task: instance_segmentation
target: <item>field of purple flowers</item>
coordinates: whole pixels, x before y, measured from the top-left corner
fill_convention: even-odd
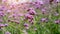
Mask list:
[[[37,1],[34,0],[34,1],[23,3],[22,3],[15,5],[11,4],[11,5],[8,4],[4,1],[3,0],[1,4],[0,2],[0,34],[60,34],[60,0],[35,0]]]

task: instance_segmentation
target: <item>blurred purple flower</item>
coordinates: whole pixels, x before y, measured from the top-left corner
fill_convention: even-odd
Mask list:
[[[0,8],[0,11],[2,11],[4,10]]]
[[[0,17],[3,17],[4,15],[4,14],[1,10],[0,12]]]
[[[10,10],[5,11],[8,13],[9,13],[12,11]]]
[[[29,27],[29,24],[25,23],[24,24],[25,27]]]
[[[29,24],[25,23],[24,24],[25,28],[28,29],[29,29]]]
[[[60,14],[56,12],[54,15],[54,16],[58,16]]]
[[[32,6],[34,6],[34,8],[38,9],[42,8],[41,7],[44,3],[45,2],[39,0],[34,2],[33,1]]]
[[[48,18],[41,18],[41,22],[48,22]]]
[[[56,3],[60,2],[60,0],[55,0],[52,2]]]
[[[6,26],[5,27],[9,25],[7,24],[3,24]]]
[[[16,14],[11,15],[14,17],[15,17],[18,15]]]
[[[28,20],[31,24],[35,24],[34,23],[33,19],[28,19]]]
[[[0,27],[4,27],[5,25],[0,23]]]
[[[33,15],[37,14],[36,13],[34,10],[30,10],[28,13],[28,14]]]
[[[27,11],[33,10],[33,8],[28,8]]]
[[[57,24],[60,23],[60,20],[55,20],[56,25]]]
[[[42,10],[41,8],[42,14],[46,14],[47,12],[46,8],[42,8]]]
[[[18,14],[19,18],[21,16],[25,16],[22,14]]]
[[[6,34],[11,34],[11,33],[7,31],[7,32],[4,33]]]
[[[40,1],[40,4],[43,5],[45,3],[42,1]]]
[[[50,2],[50,0],[43,0],[45,5],[49,4]]]
[[[41,0],[36,0],[37,3],[41,5],[43,5],[45,3]]]
[[[33,16],[29,14],[26,14],[25,17],[25,19],[33,19]]]
[[[43,12],[45,12],[47,10],[44,8],[40,10]]]
[[[19,21],[15,21],[16,25],[17,24],[21,23]]]

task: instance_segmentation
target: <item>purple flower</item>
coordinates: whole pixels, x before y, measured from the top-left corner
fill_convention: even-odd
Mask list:
[[[18,15],[16,14],[11,15],[14,17],[15,17]]]
[[[36,13],[34,9],[32,8],[30,8],[26,11],[28,11],[28,14],[33,15],[37,14]]]
[[[0,28],[3,27],[8,26],[8,24],[1,24],[0,22]]]
[[[56,25],[57,24],[60,23],[60,20],[55,20]]]
[[[8,26],[8,24],[3,24],[6,26]]]
[[[45,3],[41,0],[37,0],[36,3],[37,4],[43,5]]]
[[[60,14],[56,12],[55,13],[54,15],[57,16]]]
[[[54,0],[54,3],[56,3],[60,2],[60,0]]]
[[[28,14],[33,15],[37,14],[36,13],[34,10],[30,10],[28,13]]]
[[[28,8],[27,11],[33,10],[33,8]]]
[[[3,17],[4,15],[4,14],[1,10],[0,12],[0,17]]]
[[[5,25],[0,23],[0,27],[4,27]]]
[[[10,10],[5,11],[8,13],[9,13],[12,11]]]
[[[4,33],[6,34],[11,34],[11,33],[7,31],[7,32]]]
[[[42,1],[40,1],[40,4],[43,5],[45,3]]]
[[[42,14],[46,14],[47,13],[46,8],[42,8],[42,10],[41,8]]]
[[[36,9],[40,9],[42,7],[40,5],[36,5],[35,7]]]
[[[40,10],[43,12],[45,12],[47,10],[44,8]]]
[[[24,15],[22,14],[18,14],[19,17]]]
[[[48,22],[48,19],[47,18],[43,18],[42,17],[41,22]]]
[[[29,27],[29,24],[25,23],[24,24],[25,27]]]
[[[25,23],[24,24],[25,28],[28,29],[29,29],[29,24]]]
[[[33,16],[29,14],[26,14],[25,17],[25,19],[33,19]]]
[[[28,19],[28,20],[31,24],[35,24],[34,23],[33,19]]]
[[[19,24],[19,21],[15,21],[16,24]]]
[[[43,4],[44,4],[43,1],[39,1],[41,0],[37,1],[36,1],[32,3],[32,7],[33,5],[36,9],[40,9]]]
[[[0,8],[0,11],[2,11],[4,10]]]

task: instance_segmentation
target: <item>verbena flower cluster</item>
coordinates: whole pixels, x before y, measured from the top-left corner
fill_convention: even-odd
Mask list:
[[[28,30],[32,30],[37,32],[38,29],[40,26],[39,24],[42,24],[41,26],[42,26],[41,28],[43,28],[44,27],[44,24],[43,23],[50,23],[50,22],[54,24],[60,24],[60,14],[59,14],[60,12],[58,8],[59,7],[60,0],[35,0],[34,1],[32,0],[32,2],[20,3],[21,4],[13,5],[12,3],[10,6],[9,4],[6,4],[6,2],[5,2],[6,0],[2,0],[2,4],[0,4],[0,29],[1,29],[1,31],[4,31],[4,34],[12,34],[11,31],[9,30],[9,27],[13,28],[14,29],[15,28],[16,30],[15,29],[13,34],[20,34],[20,33],[17,33],[17,29],[20,32],[19,30],[22,30],[21,32],[23,32],[24,34],[28,34],[28,32],[27,32]],[[38,23],[39,27],[37,26]],[[15,31],[16,31],[16,32]]]

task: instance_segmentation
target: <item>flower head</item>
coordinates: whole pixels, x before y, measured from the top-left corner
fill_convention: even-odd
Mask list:
[[[7,32],[4,33],[6,34],[11,34],[11,33],[7,31]]]
[[[57,24],[60,23],[60,20],[55,20],[56,25]]]
[[[26,14],[25,17],[27,19],[33,19],[33,16],[29,14]]]
[[[47,18],[43,18],[42,17],[41,22],[48,22],[48,19]]]
[[[33,9],[32,8],[28,9],[28,14],[33,15],[37,14],[35,13],[37,12]]]

